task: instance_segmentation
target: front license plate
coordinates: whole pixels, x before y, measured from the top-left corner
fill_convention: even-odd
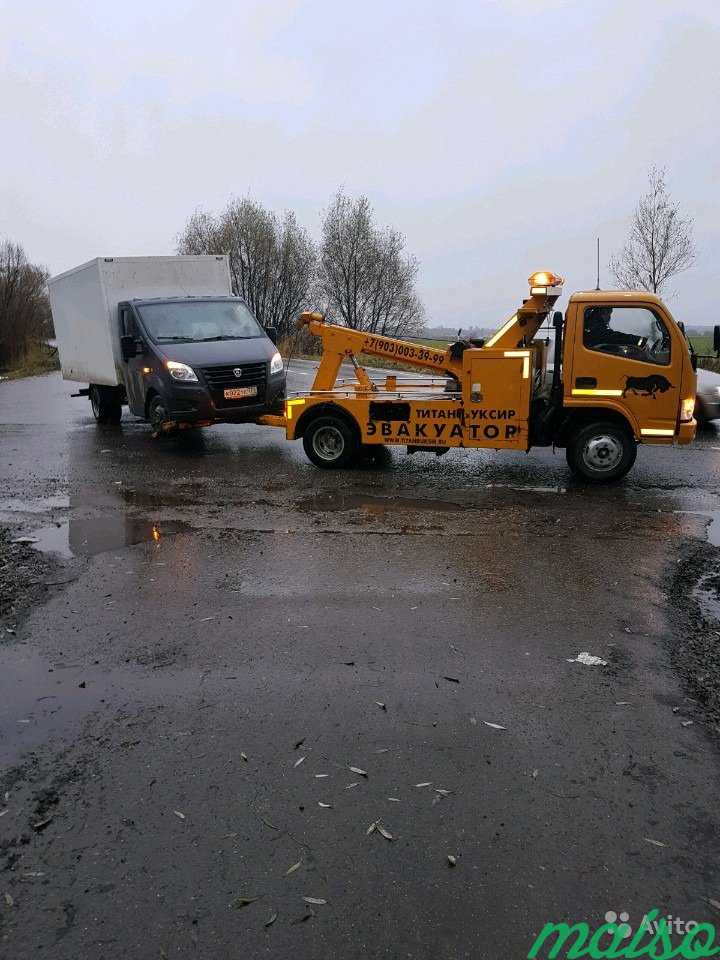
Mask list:
[[[257,386],[246,386],[248,387],[229,388],[224,390],[224,398],[228,400],[244,399],[250,397],[257,396]]]

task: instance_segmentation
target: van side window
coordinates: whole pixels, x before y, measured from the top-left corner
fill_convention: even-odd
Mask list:
[[[667,328],[661,318],[648,308],[631,306],[614,306],[602,304],[584,308],[583,343],[586,348],[608,354],[660,365],[670,364],[671,340]]]
[[[128,309],[123,309],[121,315],[121,329],[122,335],[137,337],[137,329],[135,321],[131,311]]]

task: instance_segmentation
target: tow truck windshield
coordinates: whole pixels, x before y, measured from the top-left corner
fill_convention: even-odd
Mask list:
[[[201,342],[258,338],[266,335],[247,307],[240,301],[214,301],[200,300],[196,302],[164,302],[142,305],[138,309],[145,328],[154,341],[158,343],[183,342]]]

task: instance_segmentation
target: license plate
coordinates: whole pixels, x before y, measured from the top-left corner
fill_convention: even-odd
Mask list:
[[[247,387],[229,388],[224,390],[224,398],[228,400],[244,399],[250,397],[257,396],[257,386],[245,386]]]

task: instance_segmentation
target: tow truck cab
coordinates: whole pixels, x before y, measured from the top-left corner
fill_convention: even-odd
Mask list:
[[[533,442],[566,445],[578,423],[600,417],[617,422],[629,429],[637,442],[666,444],[691,442],[697,427],[693,416],[696,390],[696,376],[686,338],[664,303],[654,294],[637,291],[588,291],[574,293],[570,298],[564,319],[556,314],[554,324],[556,334],[553,385],[537,423]]]

